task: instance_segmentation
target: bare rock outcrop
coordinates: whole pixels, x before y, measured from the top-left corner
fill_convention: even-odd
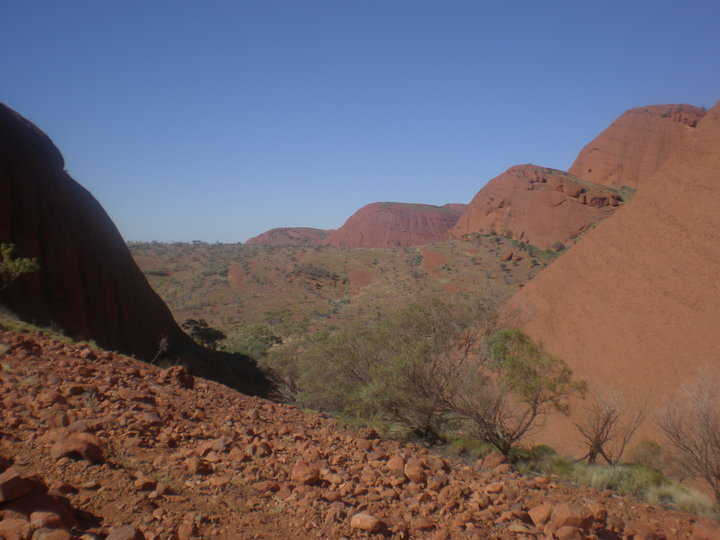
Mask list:
[[[188,340],[176,324],[168,308],[152,289],[137,266],[117,229],[95,198],[65,172],[63,156],[49,138],[31,123],[0,103],[0,242],[14,243],[18,256],[37,257],[41,271],[21,279],[2,294],[2,300],[23,319],[62,328],[68,335],[93,340],[103,347],[150,359],[157,352],[159,340],[164,336],[174,345]]]
[[[332,246],[352,248],[365,247],[388,248],[421,245],[445,240],[449,238],[449,231],[457,222],[465,206],[461,204],[448,204],[441,206],[422,204],[387,202],[379,202],[366,205],[357,211],[338,229],[331,232],[325,243]]]
[[[656,105],[629,109],[592,141],[583,148],[570,169],[570,173],[596,183],[615,187],[626,186],[636,188],[658,170],[681,142],[688,131],[698,126],[705,113],[705,109],[690,105],[679,104],[675,105]]]
[[[453,236],[460,237],[470,233],[495,233],[509,236],[544,249],[576,237],[590,226],[611,215],[624,201],[630,191],[622,193],[618,190],[594,184],[562,171],[529,164],[513,166],[492,180],[477,193],[452,230]]]
[[[618,389],[628,396],[648,396],[651,409],[660,405],[683,384],[717,365],[720,352],[718,325],[720,318],[720,207],[720,108],[720,103],[707,112],[697,128],[688,128],[660,169],[649,177],[638,179],[642,186],[629,204],[614,217],[601,223],[568,252],[537,276],[512,299],[511,306],[522,313],[528,333],[570,364],[578,376],[587,380],[597,389]],[[561,448],[569,433],[556,426],[549,426],[547,436],[554,434]]]
[[[284,246],[311,246],[322,245],[325,241],[327,237],[332,231],[321,229],[306,227],[283,227],[271,229],[247,240],[245,245]]]

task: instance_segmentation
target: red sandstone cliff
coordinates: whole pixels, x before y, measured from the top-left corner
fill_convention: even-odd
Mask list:
[[[284,227],[271,229],[246,241],[246,245],[286,246],[311,246],[322,245],[331,231],[320,229],[305,227]]]
[[[36,127],[6,106],[0,104],[0,242],[15,243],[18,256],[37,257],[41,268],[38,273],[24,277],[2,294],[2,301],[23,319],[61,327],[68,335],[94,340],[103,347],[149,359],[157,352],[159,340],[164,336],[174,345],[187,344],[189,340],[177,326],[165,304],[150,287],[135,263],[121,236],[99,203],[64,171],[64,158],[48,137]]]
[[[419,204],[387,202],[379,202],[366,205],[353,214],[342,227],[332,232],[325,243],[337,247],[374,247],[385,248],[420,245],[449,239],[449,231],[456,223],[465,205],[457,204],[449,204],[442,206]]]
[[[570,364],[578,375],[600,390],[619,389],[627,396],[649,396],[652,410],[662,404],[680,385],[696,376],[709,365],[716,366],[720,355],[720,281],[720,107],[719,103],[706,114],[695,129],[687,128],[674,144],[674,151],[654,175],[640,178],[641,188],[625,208],[590,232],[573,248],[541,273],[513,298],[510,309],[519,310],[528,333]],[[546,431],[546,438],[561,437],[563,432],[557,425],[555,431]]]
[[[451,232],[456,238],[474,232],[508,234],[513,238],[546,249],[558,242],[562,243],[577,236],[591,225],[611,215],[623,202],[623,196],[616,190],[588,182],[562,171],[527,164],[512,167],[492,180],[478,192],[466,209]]]
[[[627,111],[592,141],[584,147],[570,169],[570,173],[596,183],[612,186],[628,186],[637,188],[642,180],[647,179],[660,168],[673,151],[682,141],[686,133],[696,127],[705,113],[704,109],[689,105],[658,105],[635,108]]]

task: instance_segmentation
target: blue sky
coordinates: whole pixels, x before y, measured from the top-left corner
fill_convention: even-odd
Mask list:
[[[0,99],[47,132],[65,155],[68,171],[98,198],[128,240],[173,240],[242,241],[269,228],[280,226],[338,227],[358,207],[373,201],[468,202],[485,182],[511,165],[528,162],[567,169],[581,147],[626,109],[647,104],[680,102],[710,107],[720,98],[720,1],[512,1],[408,0],[108,1],[86,0],[17,2],[0,5]]]

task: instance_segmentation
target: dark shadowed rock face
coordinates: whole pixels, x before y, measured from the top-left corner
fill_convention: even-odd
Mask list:
[[[246,245],[285,246],[311,246],[322,245],[331,231],[320,229],[305,227],[283,227],[269,230],[246,241]]]
[[[2,301],[21,318],[45,325],[56,325],[72,336],[96,341],[100,346],[149,359],[155,355],[160,339],[164,336],[175,346],[187,345],[189,340],[176,325],[167,307],[151,288],[137,266],[117,229],[95,198],[65,172],[63,157],[48,137],[32,124],[7,107],[0,104],[0,242],[15,243],[17,256],[36,257],[41,267],[38,273],[24,277],[3,293]]]
[[[680,104],[676,105],[656,105],[636,108],[628,110],[592,141],[584,147],[570,169],[570,173],[596,183],[612,186],[626,186],[637,188],[642,180],[648,179],[653,173],[659,169],[680,143],[686,133],[696,127],[705,114],[705,109],[689,105]]]
[[[618,190],[594,184],[562,171],[527,164],[512,167],[492,180],[479,191],[467,207],[452,231],[453,236],[459,237],[471,233],[492,233],[506,235],[545,249],[574,238],[593,224],[609,216],[623,203],[624,197]]]
[[[328,236],[326,243],[333,246],[350,248],[365,247],[388,248],[421,245],[448,239],[450,229],[455,225],[465,206],[461,204],[449,204],[442,206],[422,204],[387,202],[379,202],[366,205],[353,214],[342,227],[334,231]]]

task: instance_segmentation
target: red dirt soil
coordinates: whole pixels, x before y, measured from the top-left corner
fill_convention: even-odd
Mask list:
[[[449,204],[442,206],[419,204],[388,202],[379,202],[366,205],[353,214],[342,227],[332,232],[326,240],[326,244],[337,247],[354,248],[358,247],[381,248],[389,248],[422,245],[449,239],[449,231],[456,223],[465,205],[459,204]]]
[[[0,331],[0,417],[0,537],[42,540],[140,540],[346,538],[430,538],[440,540],[476,538],[625,538],[717,539],[718,523],[644,504],[606,492],[560,484],[548,477],[522,477],[495,455],[472,464],[442,458],[412,444],[380,440],[373,431],[349,432],[327,417],[237,393],[222,385],[192,377],[180,365],[164,370],[120,355],[59,342],[49,338]]]
[[[591,382],[591,386],[601,391],[616,389],[628,396],[647,396],[653,413],[684,383],[704,374],[715,372],[720,352],[718,325],[720,321],[720,119],[720,103],[707,113],[696,128],[684,128],[683,137],[675,142],[674,151],[654,175],[638,180],[643,185],[631,202],[588,234],[574,247],[542,272],[512,299],[511,306],[522,312],[528,333],[570,364],[578,376]],[[568,431],[557,425],[546,431],[543,437],[563,448]],[[649,425],[647,435],[653,435]]]
[[[660,168],[665,161],[682,142],[686,133],[696,127],[705,114],[705,109],[689,105],[656,105],[629,109],[597,137],[583,148],[570,169],[570,173],[596,183],[619,187],[624,185],[636,188]]]
[[[332,231],[306,227],[285,227],[283,228],[275,228],[249,239],[244,243],[248,245],[287,246],[312,246],[324,244],[327,237]]]
[[[191,346],[188,339],[177,326],[168,308],[152,289],[137,266],[118,230],[93,196],[65,173],[63,156],[47,136],[31,123],[0,103],[0,242],[15,243],[17,256],[37,258],[41,268],[39,272],[22,278],[2,294],[2,301],[21,318],[44,325],[56,325],[72,336],[95,341],[103,347],[149,359],[156,353],[161,336],[166,336],[172,345]]]
[[[605,187],[590,183],[562,171],[527,164],[512,167],[492,180],[477,193],[451,232],[456,238],[471,233],[485,233],[508,234],[513,238],[546,249],[558,242],[563,243],[575,237],[593,224],[611,215],[623,201],[619,194]]]

